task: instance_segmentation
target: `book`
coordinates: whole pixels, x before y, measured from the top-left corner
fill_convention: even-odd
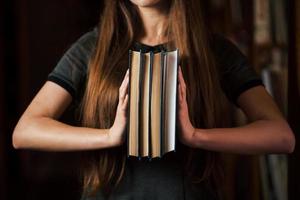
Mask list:
[[[158,53],[148,52],[146,53],[129,50],[129,85],[128,89],[129,99],[128,117],[127,142],[127,155],[129,156],[154,158],[163,156],[167,152],[175,151],[176,127],[177,93],[177,88],[178,62],[179,58],[178,49],[171,51],[163,51]]]
[[[271,41],[271,35],[270,31],[271,27],[270,16],[270,8],[269,1],[254,0],[254,40],[255,44],[260,45],[265,45],[270,43]]]
[[[288,26],[287,13],[286,15],[287,9],[287,4],[285,0],[278,0],[274,1],[270,1],[270,5],[272,22],[271,27],[272,25],[272,30],[273,39],[275,44],[283,46],[287,46],[288,44]]]

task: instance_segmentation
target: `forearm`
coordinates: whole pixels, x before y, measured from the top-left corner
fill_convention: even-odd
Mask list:
[[[293,151],[294,147],[294,136],[291,130],[285,121],[281,120],[276,121],[272,120],[259,120],[241,127],[229,128],[198,129],[195,129],[195,133],[193,135],[193,146],[213,151],[217,151],[233,153],[246,154],[280,153],[289,153]]]
[[[49,151],[66,151],[85,150],[89,150],[103,148],[108,148],[114,145],[111,143],[108,135],[109,129],[99,129],[80,127],[76,127],[65,124],[50,118],[44,117],[38,117],[40,118],[28,119],[23,119],[23,122],[19,122],[14,131],[13,138],[13,143],[15,148],[35,149]]]

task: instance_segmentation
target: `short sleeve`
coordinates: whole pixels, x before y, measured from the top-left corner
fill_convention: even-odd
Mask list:
[[[57,64],[52,71],[48,75],[47,80],[55,83],[59,85],[69,92],[73,98],[73,101],[77,101],[80,95],[81,89],[85,82],[89,60],[94,49],[96,45],[97,35],[97,28],[95,27],[94,29],[82,35],[78,40],[73,43],[60,59]]]
[[[232,42],[225,38],[219,35],[214,35],[212,41],[212,47],[220,73],[220,79],[221,86],[225,94],[230,101],[238,107],[237,100],[240,94],[249,89],[256,86],[260,85],[264,86],[261,78],[249,63],[246,57]]]

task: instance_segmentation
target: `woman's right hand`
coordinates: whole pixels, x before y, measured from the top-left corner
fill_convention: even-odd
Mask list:
[[[119,89],[119,100],[117,108],[116,115],[114,122],[112,126],[109,130],[108,138],[111,145],[112,146],[118,146],[124,143],[125,139],[125,132],[127,121],[127,115],[128,95],[129,95],[127,91],[128,91],[129,79],[129,70],[127,70],[126,74]]]

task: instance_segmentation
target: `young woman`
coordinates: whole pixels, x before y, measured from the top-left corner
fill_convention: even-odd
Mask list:
[[[84,189],[82,199],[218,199],[218,169],[219,163],[216,152],[227,152],[243,154],[290,153],[294,150],[295,141],[292,131],[263,85],[260,79],[248,64],[246,59],[234,45],[224,38],[208,34],[201,18],[200,0],[105,0],[105,7],[98,27],[85,34],[68,50],[54,69],[48,76],[48,80],[38,93],[22,116],[13,133],[13,144],[15,148],[27,148],[51,151],[87,150],[83,181]],[[150,162],[126,157],[126,149],[124,141],[127,122],[128,88],[128,49],[157,52],[174,48],[180,49],[180,69],[178,73],[178,119],[177,124],[178,150],[165,155],[160,159],[155,159]],[[226,127],[225,121],[228,114],[223,103],[227,100],[241,108],[250,120],[249,124],[241,127]],[[82,126],[76,127],[59,122],[58,118],[72,102],[80,108]]]

